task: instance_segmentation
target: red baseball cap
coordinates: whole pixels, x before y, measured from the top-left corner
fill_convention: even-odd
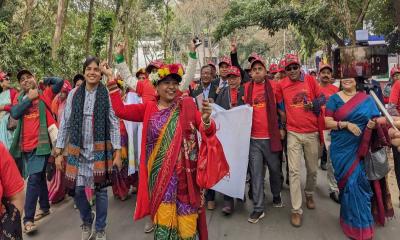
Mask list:
[[[228,74],[226,75],[230,76],[228,75],[233,75],[239,77],[241,76],[241,73],[239,68],[235,66],[230,66],[228,70]]]
[[[320,64],[319,68],[319,72],[323,71],[322,70],[327,68],[330,69],[331,73],[333,70],[333,69],[331,65],[329,64]]]
[[[158,59],[156,60],[154,60],[149,63],[145,70],[146,70],[147,73],[151,73],[152,69],[154,68],[159,69],[164,64],[162,60]]]
[[[213,61],[208,61],[207,65],[208,65],[214,68],[215,70],[216,68],[216,66]]]
[[[285,66],[286,62],[285,64],[285,59],[281,59],[278,65],[278,71],[280,72],[284,72],[285,70]]]
[[[6,72],[0,72],[0,80],[3,80],[7,78],[9,79],[11,76],[11,74]]]
[[[276,73],[280,72],[279,71],[279,69],[278,64],[272,63],[269,67],[269,72],[273,74]]]
[[[256,52],[252,52],[248,58],[248,62],[252,63],[251,62],[256,58],[259,58],[259,56]]]
[[[264,60],[262,59],[263,58],[257,55],[252,61],[251,64],[251,69],[255,63],[261,63],[264,67],[266,70],[266,65]]]
[[[139,78],[140,73],[141,74],[145,74],[147,78],[148,76],[148,74],[144,68],[140,68],[136,73],[135,75],[137,79],[138,78]]]
[[[223,63],[225,63],[229,65],[230,66],[232,65],[231,58],[226,56],[223,56],[220,60],[218,66],[219,66]]]
[[[290,65],[291,65],[295,64],[300,65],[300,62],[298,56],[294,54],[287,54],[285,58],[285,68],[289,66]]]
[[[69,81],[68,80],[64,80],[64,82],[63,86],[61,90],[62,92],[66,92],[67,93],[72,90],[72,87]]]
[[[394,65],[396,66],[393,66],[390,72],[390,75],[392,78],[395,73],[400,73],[400,66],[396,65],[398,66]]]

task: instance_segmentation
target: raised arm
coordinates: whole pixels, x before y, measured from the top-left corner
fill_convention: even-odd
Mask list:
[[[115,58],[116,63],[115,67],[124,81],[127,86],[134,91],[136,91],[137,87],[138,80],[134,77],[129,69],[129,68],[124,59],[124,57],[123,53],[125,49],[125,48],[124,44],[120,43],[117,47],[116,52],[116,60]]]
[[[242,80],[241,83],[242,84],[250,81],[250,77],[247,72],[243,70],[238,60],[237,49],[237,43],[236,39],[232,39],[231,42],[231,52],[230,54],[232,65],[238,67],[241,73]]]
[[[180,89],[182,92],[188,90],[190,83],[194,78],[196,70],[197,62],[197,57],[196,48],[197,48],[194,43],[195,42],[191,42],[190,47],[189,57],[188,64],[186,68],[186,71],[182,79],[182,83],[180,85]]]

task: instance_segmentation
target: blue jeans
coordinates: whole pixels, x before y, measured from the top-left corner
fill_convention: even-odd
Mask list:
[[[43,171],[38,173],[32,174],[28,177],[26,193],[26,197],[25,204],[24,208],[25,214],[23,222],[25,223],[29,221],[30,222],[34,222],[34,218],[36,210],[37,201],[39,200],[39,204],[41,211],[45,212],[49,211],[50,207],[48,196],[48,191],[46,179],[45,171]]]
[[[95,199],[96,211],[96,218],[95,227],[96,231],[101,231],[105,230],[107,217],[108,199],[107,188],[103,188],[103,189],[95,191],[96,201]],[[92,226],[93,221],[92,214],[92,210],[90,205],[87,199],[85,191],[85,187],[81,186],[77,186],[75,190],[75,195],[74,197],[76,205],[79,210],[81,219],[84,225]]]

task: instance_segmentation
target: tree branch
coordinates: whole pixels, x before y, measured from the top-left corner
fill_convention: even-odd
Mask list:
[[[364,0],[362,10],[360,13],[354,26],[356,27],[363,21],[368,9],[370,2],[370,0]]]

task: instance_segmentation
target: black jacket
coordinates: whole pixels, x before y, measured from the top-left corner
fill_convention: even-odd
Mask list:
[[[222,88],[215,101],[216,104],[227,110],[231,108],[230,103],[230,91],[229,86]],[[237,106],[244,105],[245,103],[243,97],[244,99],[244,86],[241,85],[237,93],[238,94],[237,99]]]
[[[209,98],[213,99],[215,101],[217,96],[216,91],[218,87],[218,84],[214,81],[213,80],[210,84],[210,89],[208,97]],[[204,85],[200,84],[194,89],[193,90],[190,86],[189,89],[189,95],[194,98],[201,94],[203,94],[203,86]]]
[[[247,72],[242,69],[239,63],[237,53],[232,53],[230,54],[232,65],[239,68],[240,70],[242,79],[241,84],[243,84],[250,81],[251,79],[251,78]]]

